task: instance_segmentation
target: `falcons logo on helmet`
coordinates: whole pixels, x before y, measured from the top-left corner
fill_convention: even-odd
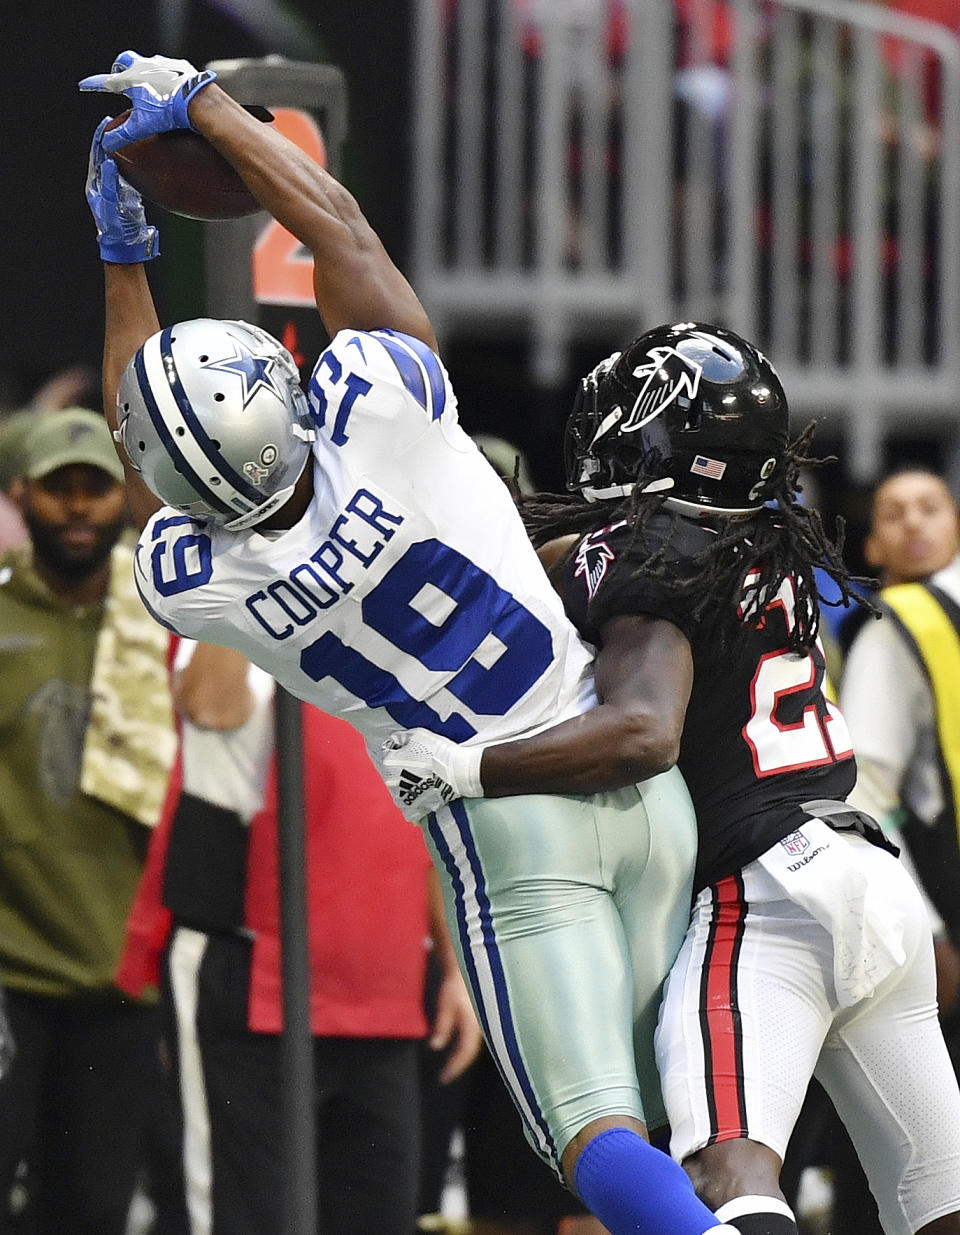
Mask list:
[[[620,433],[635,432],[652,420],[685,392],[690,400],[696,396],[703,368],[671,346],[658,346],[648,350],[649,363],[637,366],[633,371],[633,377],[644,380],[633,406],[619,426]]]
[[[590,601],[595,596],[600,584],[606,575],[610,563],[615,560],[615,555],[606,542],[587,539],[579,546],[575,559],[574,577],[583,577]]]

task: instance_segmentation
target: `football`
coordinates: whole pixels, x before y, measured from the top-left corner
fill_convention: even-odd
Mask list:
[[[258,212],[262,208],[229,162],[200,134],[186,130],[174,130],[131,143],[112,154],[121,175],[149,201],[172,213],[200,221],[220,221],[238,218]],[[117,127],[129,114],[129,110],[116,117],[107,127]]]

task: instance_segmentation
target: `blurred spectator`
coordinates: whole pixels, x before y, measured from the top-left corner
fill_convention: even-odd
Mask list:
[[[0,490],[9,495],[22,471],[22,450],[24,442],[39,414],[36,409],[26,408],[9,414],[0,421]]]
[[[39,413],[67,409],[85,395],[93,392],[97,379],[95,371],[82,366],[74,366],[58,372],[35,392],[27,407],[7,414],[0,419],[0,552],[24,546],[27,542],[27,532],[16,503],[14,490],[20,470],[20,458],[23,441]]]
[[[31,410],[22,410],[9,415],[0,422],[0,553],[24,547],[28,541],[27,529],[19,510],[14,490],[21,471],[21,452],[22,444],[36,418],[36,413]]]
[[[0,734],[0,980],[5,986],[16,1057],[0,1081],[0,1231],[14,1230],[7,1203],[19,1165],[28,1159],[33,1187],[31,1229],[43,1234],[123,1235],[141,1157],[145,1114],[158,1070],[158,1020],[155,1006],[123,998],[113,983],[126,917],[166,791],[176,743],[168,676],[169,636],[147,615],[134,589],[123,476],[106,423],[95,412],[75,409],[49,414],[31,426],[23,442],[18,504],[29,532],[29,547],[0,557]]]
[[[731,87],[729,66],[734,47],[734,14],[727,0],[674,0],[677,42],[677,67],[675,85],[677,97],[712,121],[720,121],[727,116],[731,98]]]
[[[893,472],[875,490],[863,556],[881,582],[885,616],[879,623],[867,619],[858,625],[843,670],[840,704],[851,734],[858,763],[858,784],[849,800],[877,817],[895,836],[927,897],[935,939],[939,1000],[946,1039],[956,1069],[960,1063],[960,1021],[957,1017],[960,927],[960,858],[952,784],[960,785],[960,774],[951,771],[960,759],[960,730],[950,730],[942,707],[945,695],[960,699],[960,645],[949,655],[960,631],[960,534],[956,502],[937,474],[920,467]],[[797,1128],[798,1138],[791,1148],[791,1174],[795,1178],[804,1164],[824,1163],[833,1177],[830,1228],[836,1235],[883,1235],[876,1208],[849,1137],[821,1088],[813,1084]]]
[[[638,38],[635,19],[626,0],[509,0],[531,82],[544,58],[548,27],[562,34],[566,50],[565,71],[570,74],[566,184],[566,264],[575,269],[603,254],[605,259],[618,259],[624,239],[610,217],[589,225],[582,209],[590,178],[601,176],[607,181],[611,202],[622,194],[623,156],[622,107],[623,71],[627,54]],[[691,116],[715,130],[714,138],[721,147],[725,141],[723,130],[731,99],[729,63],[734,33],[733,12],[727,0],[673,0],[676,70],[674,84],[677,103],[676,122],[681,136]],[[590,135],[586,114],[597,105],[598,85],[604,93],[601,146]],[[676,192],[682,198],[686,174],[683,138],[675,143],[678,180]],[[536,162],[536,135],[528,135],[532,165]]]
[[[956,1006],[960,935],[960,853],[958,845],[956,794],[960,793],[960,730],[953,727],[950,704],[960,697],[960,532],[956,502],[941,477],[922,468],[896,472],[879,485],[873,497],[870,531],[864,547],[866,561],[879,574],[886,617],[878,623],[868,623],[853,640],[844,671],[841,700],[858,758],[857,804],[895,830],[935,911],[942,1013],[946,1015]]]
[[[927,159],[939,154],[939,121],[943,108],[943,86],[938,58],[929,51],[924,53],[920,66],[924,119],[924,123],[910,135],[914,147]],[[875,0],[881,4],[906,16],[933,22],[947,28],[954,35],[960,37],[960,10],[955,0]],[[884,57],[894,80],[902,79],[909,70],[910,60],[907,54],[908,42],[888,37],[883,44]]]
[[[158,830],[131,919],[121,983],[134,993],[163,969],[164,1010],[175,1026],[188,1206],[195,1229],[234,1235],[280,1235],[285,1189],[279,1148],[283,1141],[279,889],[272,709],[274,682],[236,651],[183,643],[174,686],[182,720],[182,793],[166,827]],[[367,755],[362,740],[349,724],[302,706],[312,1022],[316,1092],[318,1227],[325,1235],[409,1235],[414,1223],[418,1166],[419,1041],[425,1036],[424,979],[428,933],[432,934],[441,978],[431,1046],[450,1047],[443,1074],[450,1079],[476,1058],[480,1034],[442,917],[439,893],[420,832],[401,817]]]

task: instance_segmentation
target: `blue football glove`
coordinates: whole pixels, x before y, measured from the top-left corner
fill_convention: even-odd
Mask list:
[[[80,89],[86,91],[97,90],[126,95],[132,104],[131,114],[124,123],[109,131],[103,138],[103,149],[109,154],[130,143],[155,134],[177,129],[195,130],[188,117],[188,103],[197,92],[217,77],[211,70],[198,71],[189,61],[160,56],[144,57],[133,51],[125,51],[117,57],[109,74],[98,74],[83,79],[79,84]]]
[[[114,160],[107,156],[103,147],[103,139],[110,117],[106,117],[97,128],[91,147],[86,185],[86,196],[96,223],[101,258],[105,261],[120,264],[142,263],[158,256],[160,251],[157,228],[147,224],[140,194],[120,175]]]

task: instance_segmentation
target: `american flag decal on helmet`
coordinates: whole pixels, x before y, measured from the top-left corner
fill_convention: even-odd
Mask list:
[[[718,480],[722,479],[727,466],[725,462],[698,455],[691,464],[690,471],[695,474]]]

